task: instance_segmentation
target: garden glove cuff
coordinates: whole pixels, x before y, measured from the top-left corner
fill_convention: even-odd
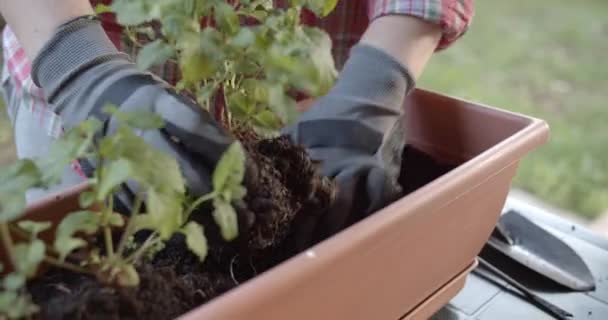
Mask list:
[[[161,116],[166,123],[160,130],[150,130],[140,133],[144,140],[153,146],[172,155],[179,163],[191,194],[197,195],[205,194],[211,190],[210,177],[217,161],[233,140],[211,117],[191,100],[174,92],[169,85],[151,74],[140,71],[129,60],[127,55],[118,51],[107,37],[99,22],[95,17],[85,16],[73,20],[61,26],[53,37],[44,47],[33,63],[32,75],[34,82],[43,89],[54,112],[60,116],[66,129],[72,128],[90,117],[96,117],[104,123],[102,135],[110,134],[117,128],[118,120],[103,112],[104,106],[109,103],[116,105],[119,111],[151,111]]]
[[[284,131],[296,143],[306,147],[313,160],[320,161],[323,174],[334,179],[339,187],[336,200],[330,211],[313,222],[303,223],[310,229],[295,231],[303,237],[312,234],[316,241],[328,236],[351,224],[395,200],[402,193],[397,181],[400,169],[402,152],[404,143],[402,109],[405,97],[414,87],[415,83],[408,69],[382,50],[366,45],[357,45],[352,49],[351,54],[335,86],[326,96],[322,98],[293,125]],[[298,242],[303,243],[308,241],[299,238]]]

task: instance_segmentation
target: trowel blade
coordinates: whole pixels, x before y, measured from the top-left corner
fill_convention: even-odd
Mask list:
[[[578,291],[589,291],[595,289],[595,280],[587,265],[574,250],[561,240],[516,211],[512,210],[502,215],[497,228],[508,235],[509,241],[493,236],[488,240],[488,245],[523,265],[570,289]]]

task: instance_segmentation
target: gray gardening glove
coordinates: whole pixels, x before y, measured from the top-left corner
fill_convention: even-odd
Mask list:
[[[335,86],[328,95],[322,98],[308,111],[303,114],[296,124],[283,131],[291,137],[293,142],[305,146],[313,160],[320,161],[322,174],[334,179],[338,187],[337,199],[329,212],[316,216],[305,217],[295,228],[295,238],[299,246],[305,246],[329,236],[395,200],[400,196],[401,190],[397,181],[400,170],[402,153],[404,144],[402,108],[405,97],[414,87],[414,80],[407,68],[383,51],[367,45],[358,45],[352,49],[351,54]]]
[[[61,26],[55,35],[46,45],[33,63],[32,75],[36,84],[43,88],[46,95],[55,112],[62,118],[64,126],[68,129],[91,117],[96,117],[104,121],[103,136],[112,133],[117,127],[117,121],[103,112],[103,108],[108,102],[116,105],[120,111],[151,111],[161,116],[166,124],[161,130],[149,130],[142,133],[144,140],[153,146],[172,155],[178,160],[190,192],[195,195],[200,195],[211,191],[210,176],[219,158],[233,140],[220,127],[209,115],[188,98],[177,94],[166,83],[150,74],[139,71],[129,60],[127,55],[119,52],[107,37],[98,20],[94,17],[86,16],[71,21]],[[94,164],[90,161],[82,164],[90,172]],[[135,186],[131,184],[124,192],[133,193]]]

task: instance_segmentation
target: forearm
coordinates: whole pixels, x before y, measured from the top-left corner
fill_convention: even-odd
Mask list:
[[[12,28],[24,49],[26,54],[31,61],[35,58],[42,47],[54,34],[60,25],[76,17],[84,15],[93,14],[93,10],[88,0],[0,0],[0,12],[6,21]]]
[[[433,53],[436,49],[442,34],[439,26],[425,21],[419,18],[407,15],[386,15],[378,18],[372,21],[362,38],[361,43],[367,44],[381,49],[395,58],[407,67],[414,78],[418,78],[421,74],[425,66]]]

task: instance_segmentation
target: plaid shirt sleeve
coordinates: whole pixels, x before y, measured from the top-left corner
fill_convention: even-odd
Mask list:
[[[370,20],[383,16],[399,14],[415,16],[440,26],[442,30],[442,37],[439,44],[438,49],[446,48],[465,33],[472,20],[474,13],[474,0],[369,0],[368,7],[368,13]]]

